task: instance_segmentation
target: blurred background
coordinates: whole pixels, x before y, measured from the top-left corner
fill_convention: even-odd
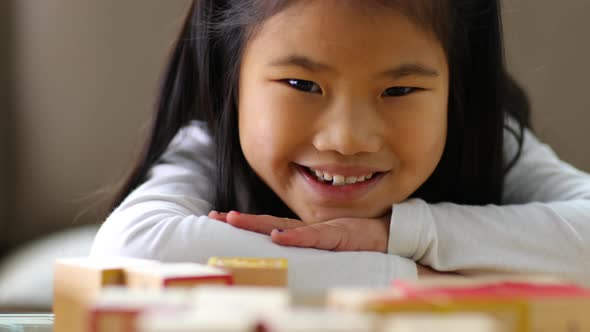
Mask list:
[[[139,153],[151,113],[159,74],[188,5],[189,0],[47,0],[0,0],[0,308],[36,308],[46,311],[50,299],[51,265],[54,257],[86,255],[110,194]],[[589,0],[570,0],[562,2],[547,0],[503,0],[503,13],[507,61],[512,72],[531,97],[533,126],[538,136],[553,147],[562,159],[585,171],[590,171],[590,155],[586,147],[590,139],[590,99],[586,94],[590,72],[590,24],[586,16],[590,9]]]

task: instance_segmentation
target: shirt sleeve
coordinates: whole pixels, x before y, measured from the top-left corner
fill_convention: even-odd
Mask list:
[[[269,257],[287,258],[289,262],[289,288],[303,292],[319,291],[334,286],[386,286],[395,278],[417,278],[416,264],[410,259],[381,253],[367,252],[335,252],[304,248],[285,247],[274,244],[268,236],[235,228],[227,224],[205,217],[211,209],[214,168],[212,153],[214,149],[203,127],[193,126],[180,132],[171,144],[159,163],[152,168],[146,181],[130,194],[123,202],[106,220],[97,234],[91,250],[91,256],[127,256],[173,262],[187,261],[205,263],[212,256]]]
[[[585,284],[590,283],[590,175],[580,171],[560,160],[548,146],[539,142],[530,131],[525,130],[523,147],[520,157],[514,166],[505,176],[504,183],[503,201],[501,205],[467,206],[449,203],[429,204],[419,199],[410,200],[393,206],[388,253],[410,258],[441,271],[459,271],[467,274],[484,272],[541,273],[553,274]],[[514,139],[506,134],[505,155],[510,156],[514,155],[518,147]]]

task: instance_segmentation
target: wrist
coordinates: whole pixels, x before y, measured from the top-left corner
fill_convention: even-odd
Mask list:
[[[380,240],[378,242],[378,246],[377,251],[384,253],[388,253],[389,239],[390,226],[391,218],[391,213],[388,213],[388,214],[378,219],[381,227],[381,232],[382,236],[380,236]]]

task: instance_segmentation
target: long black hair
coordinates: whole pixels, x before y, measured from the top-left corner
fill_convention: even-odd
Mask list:
[[[119,205],[128,194],[144,181],[149,170],[159,159],[177,132],[193,120],[205,121],[214,140],[216,149],[216,199],[213,207],[220,211],[234,210],[293,217],[293,213],[250,168],[240,148],[237,119],[238,77],[242,54],[245,44],[264,20],[295,0],[194,0],[173,50],[163,76],[150,137],[140,159],[113,202],[113,208]],[[450,68],[450,92],[448,102],[448,136],[442,158],[433,174],[413,195],[429,202],[447,201],[462,204],[479,204],[500,203],[505,172],[514,164],[519,155],[503,160],[503,136],[507,115],[515,119],[521,128],[511,131],[522,147],[523,129],[528,126],[529,104],[525,93],[508,74],[505,68],[499,0],[388,0],[378,0],[383,4],[395,4],[419,23],[431,29],[443,44]],[[237,195],[241,190],[247,195]]]

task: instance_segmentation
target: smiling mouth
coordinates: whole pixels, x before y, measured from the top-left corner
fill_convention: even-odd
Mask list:
[[[317,198],[323,200],[343,202],[350,202],[360,199],[371,192],[390,171],[371,173],[369,177],[365,175],[362,181],[354,182],[351,176],[344,178],[343,176],[333,175],[331,181],[326,179],[325,172],[321,177],[317,175],[314,169],[298,164],[294,164],[297,171],[305,181],[307,187],[313,194]],[[356,181],[363,177],[362,175],[356,177]]]
[[[357,187],[363,187],[378,181],[386,172],[373,172],[358,176],[347,176],[336,174],[332,174],[324,172],[305,166],[299,164],[295,164],[296,167],[302,175],[310,181],[316,184],[328,187],[342,188],[343,189],[350,187],[354,188]]]
[[[369,182],[373,179],[378,177],[384,172],[377,172],[369,173],[364,175],[356,176],[345,176],[337,174],[331,174],[324,172],[319,171],[299,164],[303,171],[318,182],[330,186],[349,186],[362,183]]]

